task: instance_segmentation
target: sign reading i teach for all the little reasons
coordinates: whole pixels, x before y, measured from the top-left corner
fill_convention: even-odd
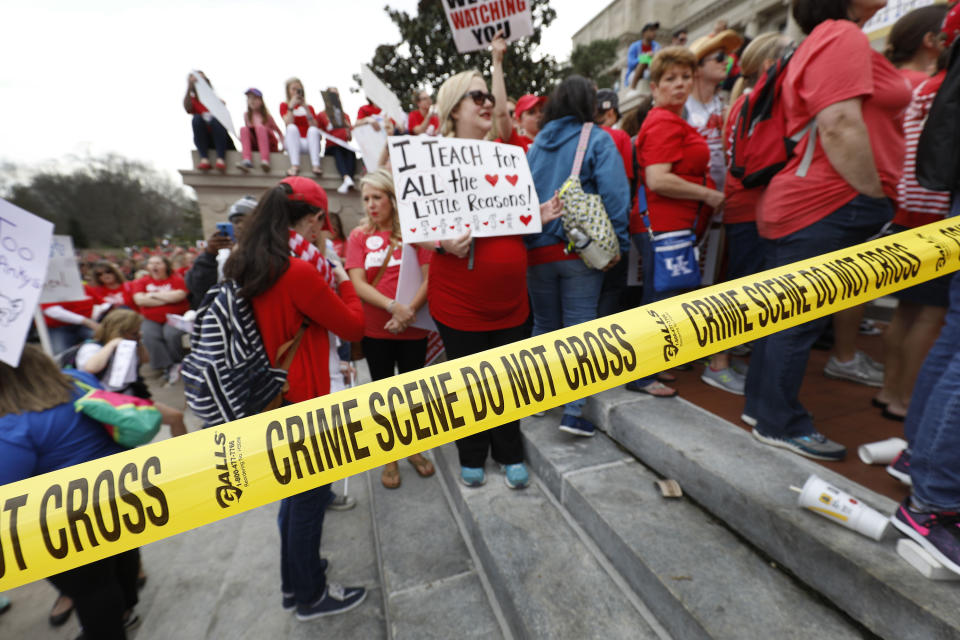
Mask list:
[[[541,232],[541,226],[538,199],[525,154],[520,147],[486,141],[424,136],[394,136],[387,140],[398,203],[398,210],[404,243],[408,243],[457,238],[468,232],[477,237],[514,235]]]

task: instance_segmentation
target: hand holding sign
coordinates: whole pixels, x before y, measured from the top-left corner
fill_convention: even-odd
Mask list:
[[[398,136],[387,139],[398,202],[398,210],[404,243],[429,241],[535,233],[541,231],[540,206],[525,155],[520,147],[484,141],[453,138],[433,138],[418,136]]]

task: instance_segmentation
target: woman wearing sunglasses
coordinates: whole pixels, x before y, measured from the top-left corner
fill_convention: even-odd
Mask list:
[[[524,327],[529,311],[526,282],[527,252],[523,239],[520,235],[474,238],[467,233],[457,238],[443,240],[433,247],[436,253],[431,262],[427,301],[442,338],[449,358],[457,358],[514,342],[526,337]],[[495,100],[481,74],[474,70],[462,72],[448,79],[440,88],[436,99],[442,136],[479,140],[486,138],[491,129]],[[468,486],[479,486],[485,483],[484,463],[489,450],[494,460],[504,466],[507,486],[517,489],[527,486],[529,478],[523,459],[523,449],[518,420],[459,440],[457,444],[461,466],[461,481]],[[559,202],[555,199],[541,207],[541,219],[547,221],[560,215]]]
[[[283,395],[287,403],[300,402],[328,394],[330,390],[330,351],[328,331],[332,331],[346,341],[359,341],[363,338],[364,317],[361,303],[343,267],[338,264],[331,269],[338,289],[330,284],[324,271],[329,264],[308,248],[326,227],[327,195],[312,179],[289,176],[264,195],[246,223],[243,242],[234,249],[225,265],[224,275],[239,284],[241,295],[250,302],[267,353],[273,365],[277,366],[281,348],[294,340],[303,327],[302,336],[288,371],[289,390]],[[278,520],[281,537],[281,574],[282,606],[288,610],[296,610],[297,619],[304,621],[349,610],[362,602],[367,592],[361,587],[342,587],[326,581],[325,566],[319,556],[324,513],[332,498],[330,485],[322,485],[282,500]]]
[[[107,261],[99,261],[94,267],[92,279],[92,284],[89,288],[91,293],[98,304],[107,303],[114,306],[124,306],[132,309],[136,309],[132,296],[130,284],[116,265]]]

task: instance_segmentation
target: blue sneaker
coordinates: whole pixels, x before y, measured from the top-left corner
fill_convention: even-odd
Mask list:
[[[915,511],[909,497],[899,507],[897,511],[890,519],[896,528],[915,541],[945,567],[960,575],[960,512],[927,512]]]
[[[909,449],[905,449],[898,454],[896,458],[886,467],[886,472],[907,486],[912,486],[912,479],[910,475],[910,463],[911,453]]]
[[[751,431],[755,439],[766,444],[786,449],[803,456],[814,459],[830,461],[839,461],[844,459],[846,454],[846,448],[842,445],[828,439],[823,435],[816,432],[807,435],[795,437],[782,437],[768,436],[759,432],[756,427]]]
[[[564,414],[560,422],[559,430],[578,436],[585,437],[590,437],[595,435],[596,431],[595,425],[582,417],[569,415]]]
[[[286,611],[293,611],[297,606],[294,593],[282,592],[282,608]],[[327,558],[320,558],[320,567],[325,574],[329,565]]]
[[[460,479],[463,484],[468,487],[478,487],[485,484],[485,474],[483,468],[461,467]]]
[[[505,473],[505,482],[508,487],[512,489],[522,489],[527,487],[530,481],[528,472],[524,463],[503,465],[503,469]]]
[[[366,597],[366,589],[362,587],[343,587],[334,583],[328,583],[323,595],[314,602],[308,605],[297,605],[296,617],[300,621],[307,621],[348,611],[360,605]]]

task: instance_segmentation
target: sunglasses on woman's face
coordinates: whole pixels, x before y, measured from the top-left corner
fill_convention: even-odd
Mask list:
[[[491,105],[495,106],[496,100],[493,94],[478,90],[473,90],[468,92],[464,96],[464,98],[470,98],[478,106],[483,106],[486,101],[489,101]]]
[[[724,50],[720,50],[712,57],[716,62],[721,63],[725,62],[727,58],[727,54]]]

